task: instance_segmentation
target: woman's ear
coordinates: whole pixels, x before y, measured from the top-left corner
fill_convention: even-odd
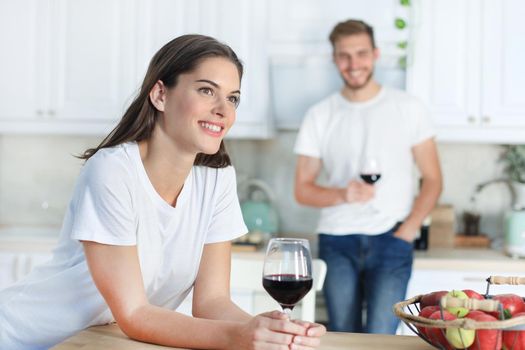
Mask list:
[[[161,80],[158,80],[150,91],[149,96],[151,102],[159,112],[164,112],[166,97],[167,90],[165,86]]]

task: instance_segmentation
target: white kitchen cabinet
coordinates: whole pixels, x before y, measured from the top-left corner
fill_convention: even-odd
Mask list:
[[[1,0],[0,5],[0,46],[2,50],[0,61],[0,132],[33,133],[106,134],[120,117],[129,98],[136,88],[135,59],[136,8],[135,1],[117,0],[79,0],[75,1],[59,0],[17,1]]]
[[[266,2],[231,0],[210,1],[164,0],[153,1],[143,0],[79,0],[75,1],[59,0],[0,0],[0,45],[2,52],[0,59],[0,133],[56,133],[105,135],[114,127],[131,101],[143,78],[152,55],[164,44],[181,34],[190,33],[209,34],[232,46],[245,65],[241,102],[236,123],[228,136],[235,138],[267,138],[273,136],[273,125],[269,110],[268,60],[265,47],[266,27]]]
[[[270,110],[269,65],[267,43],[267,1],[221,0],[200,0],[201,12],[200,33],[215,37],[231,46],[244,64],[244,72],[241,89],[241,103],[237,112],[237,120],[228,135],[232,138],[268,138],[273,136],[274,130],[273,120]]]
[[[38,33],[42,33],[45,23],[42,13],[46,11],[45,1],[35,0],[23,0],[21,1],[0,1],[0,47],[2,52],[0,56],[0,111],[1,123],[5,124],[6,120],[19,121],[37,118],[37,112],[42,111],[44,75],[36,73],[48,62],[43,60],[43,49],[37,37]]]
[[[413,51],[410,56],[407,71],[407,87],[409,91],[423,99],[429,106],[434,117],[438,133],[438,140],[445,141],[501,143],[525,143],[525,65],[525,47],[519,33],[525,33],[525,23],[522,19],[525,14],[525,3],[518,0],[504,0],[500,1],[484,0],[440,1],[420,0],[413,3],[416,8],[413,26]]]

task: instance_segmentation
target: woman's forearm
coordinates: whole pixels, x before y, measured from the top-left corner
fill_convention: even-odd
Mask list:
[[[239,332],[241,326],[240,322],[214,320],[212,319],[196,318],[156,306],[150,305],[146,305],[136,310],[127,320],[117,320],[119,326],[130,338],[145,342],[153,343],[176,347],[180,347],[196,349],[226,349],[230,348],[231,340],[236,332]]]
[[[229,298],[225,297],[219,297],[208,301],[207,302],[198,304],[193,306],[193,316],[208,319],[232,321],[247,322],[253,317],[251,315],[244,311]]]

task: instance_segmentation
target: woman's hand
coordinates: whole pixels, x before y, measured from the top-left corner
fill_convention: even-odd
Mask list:
[[[294,336],[292,343],[289,348],[292,350],[308,350],[316,348],[320,345],[320,337],[326,333],[326,329],[324,325],[299,320],[295,320],[291,322],[293,322],[306,327],[307,331],[304,336]]]
[[[316,346],[315,342],[323,332],[315,327],[311,327],[311,323],[304,323],[300,321],[290,321],[287,315],[278,311],[272,311],[255,316],[248,322],[242,325],[238,331],[232,337],[228,349],[235,350],[262,350],[266,349],[271,350],[286,350],[293,349],[304,350],[309,350]],[[300,342],[304,342],[305,346],[293,342],[295,338]],[[314,336],[307,334],[311,332]],[[308,344],[314,344],[313,347]]]

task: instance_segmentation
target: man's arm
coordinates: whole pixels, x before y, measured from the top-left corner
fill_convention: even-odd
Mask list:
[[[416,164],[422,176],[422,184],[419,194],[415,200],[411,212],[404,222],[399,228],[395,234],[398,237],[408,241],[413,241],[424,219],[431,211],[437,202],[442,190],[442,177],[436,145],[434,139],[429,139],[413,146],[412,151]]]
[[[374,195],[374,186],[356,181],[350,181],[346,188],[332,188],[320,186],[315,183],[322,169],[322,163],[321,159],[300,155],[297,160],[294,191],[297,202],[301,204],[316,207],[327,207],[346,203],[357,202],[363,202],[371,199]]]

